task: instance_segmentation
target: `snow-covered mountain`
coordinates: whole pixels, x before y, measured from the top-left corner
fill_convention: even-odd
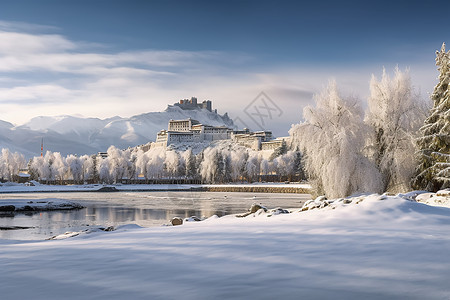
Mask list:
[[[104,119],[69,116],[45,117],[35,117],[25,124],[18,126],[0,120],[0,148],[8,148],[12,151],[18,151],[28,157],[40,155],[41,138],[44,138],[44,151],[48,150],[59,152],[63,155],[72,154],[91,154],[106,150],[111,145],[124,149],[129,147],[147,143],[155,140],[157,132],[162,129],[166,129],[170,119],[182,119],[191,118],[199,121],[204,124],[217,126],[224,125],[232,128],[234,124],[227,114],[221,115],[204,109],[184,110],[175,106],[169,106],[164,112],[152,112],[133,116],[129,118],[115,117]]]

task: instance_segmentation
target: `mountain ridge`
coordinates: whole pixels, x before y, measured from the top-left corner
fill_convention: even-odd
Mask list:
[[[90,117],[86,118],[71,115],[53,116],[38,116],[31,119],[27,123],[17,126],[5,121],[0,121],[0,148],[5,148],[22,153],[28,158],[40,155],[41,140],[44,139],[44,152],[48,150],[59,152],[63,155],[74,154],[78,155],[91,154],[106,151],[110,144],[122,149],[148,143],[155,140],[157,132],[163,129],[167,129],[167,125],[170,119],[183,119],[190,118],[195,119],[204,124],[219,126],[223,125],[233,128],[234,124],[227,114],[222,115],[204,109],[184,110],[179,107],[169,105],[163,112],[148,112],[132,116],[128,118],[117,116],[104,119]]]

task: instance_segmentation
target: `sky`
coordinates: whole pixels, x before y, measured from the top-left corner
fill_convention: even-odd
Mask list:
[[[369,94],[369,82],[372,75],[381,76],[384,67],[391,75],[397,65],[401,70],[409,69],[415,89],[425,98],[429,96],[436,82],[435,51],[450,38],[448,15],[450,1],[310,1],[115,1],[7,0],[2,2],[0,12],[0,119],[19,125],[36,116],[72,115],[103,118],[119,115],[125,117],[153,111],[161,111],[178,100],[194,96],[201,100],[212,100],[219,113],[228,112],[240,127],[273,130],[276,136],[286,135],[291,125],[301,120],[303,107],[313,103],[313,96],[326,86],[330,79],[335,79],[342,93],[357,96],[364,102]]]

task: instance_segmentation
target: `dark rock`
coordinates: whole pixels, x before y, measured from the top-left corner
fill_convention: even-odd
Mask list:
[[[263,207],[263,206],[256,203],[253,203],[250,209],[250,213],[254,213],[258,211],[259,209],[263,209],[266,213],[267,212],[267,208]]]
[[[183,223],[183,219],[179,217],[174,217],[173,219],[172,217],[171,223],[173,226],[182,225]]]
[[[118,190],[114,187],[103,187],[98,190],[96,191],[101,192],[117,192]]]
[[[291,213],[287,210],[279,207],[278,208],[272,209],[270,212],[275,215],[278,214],[287,214]]]
[[[0,212],[10,212],[15,211],[15,206],[13,205],[6,205],[4,206],[0,206]]]
[[[108,226],[110,227],[103,228],[99,228],[100,230],[108,232],[113,231],[116,229],[112,226]]]
[[[20,210],[25,211],[34,211],[35,209],[31,206],[27,205],[25,206]]]
[[[255,203],[254,202],[249,210],[249,212],[239,215],[236,215],[236,217],[246,217],[252,214],[258,212],[256,211],[263,210],[265,212],[269,211],[268,210],[267,208],[259,204]]]
[[[320,208],[323,208],[329,206],[329,205],[328,201],[324,201],[320,204]]]
[[[2,226],[1,225],[0,230],[16,230],[27,229],[34,228],[36,227],[32,227],[16,226]]]

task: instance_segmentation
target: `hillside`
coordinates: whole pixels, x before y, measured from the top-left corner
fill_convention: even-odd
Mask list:
[[[36,156],[40,154],[41,139],[44,139],[44,150],[50,150],[56,152],[61,152],[62,155],[73,154],[83,155],[104,151],[111,145],[124,149],[129,147],[147,143],[155,140],[156,134],[160,129],[166,129],[170,119],[178,119],[193,118],[205,124],[218,126],[223,125],[234,127],[233,121],[226,115],[220,115],[205,109],[189,110],[184,110],[178,107],[169,106],[165,111],[145,113],[128,118],[116,117],[104,119],[69,116],[45,116],[35,117],[25,124],[18,126],[0,120],[0,148],[8,148],[12,151],[22,152],[27,157]]]

